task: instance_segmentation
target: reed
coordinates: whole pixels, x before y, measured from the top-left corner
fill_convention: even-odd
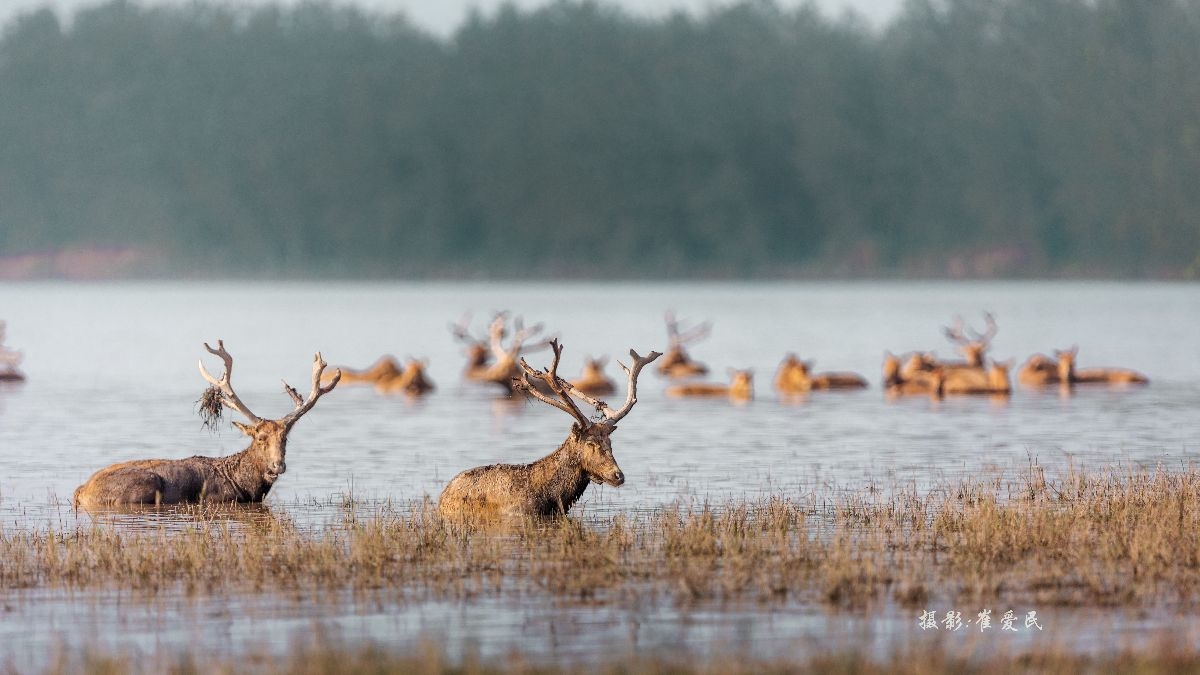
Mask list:
[[[715,504],[680,501],[658,509],[618,516],[518,520],[496,529],[472,529],[443,520],[430,502],[361,504],[350,498],[323,527],[298,527],[283,508],[174,510],[171,517],[80,520],[81,525],[8,526],[0,530],[0,589],[127,589],[150,594],[165,590],[218,594],[288,590],[371,590],[406,598],[468,599],[477,595],[539,594],[591,602],[617,602],[635,595],[678,604],[736,601],[813,604],[853,610],[894,603],[911,608],[969,602],[1035,606],[1195,608],[1200,606],[1200,470],[1136,470],[1072,471],[1051,479],[1035,464],[1019,475],[956,480],[921,490],[911,486],[842,488]]]

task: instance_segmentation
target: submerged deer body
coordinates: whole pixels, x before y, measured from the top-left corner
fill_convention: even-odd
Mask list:
[[[679,398],[694,397],[727,397],[736,401],[748,401],[753,399],[753,371],[749,369],[743,370],[730,369],[730,381],[728,385],[716,383],[696,383],[676,385],[667,388],[666,392],[668,396]]]
[[[1043,354],[1034,354],[1028,358],[1018,371],[1017,378],[1020,384],[1028,386],[1041,386],[1056,385],[1062,383],[1059,372],[1058,358],[1052,358]]]
[[[340,379],[336,373],[328,385],[321,385],[321,376],[326,366],[319,353],[314,356],[311,391],[306,399],[302,399],[297,391],[284,383],[285,391],[294,401],[295,407],[291,413],[277,420],[259,418],[240,400],[230,384],[232,358],[219,340],[216,350],[205,344],[206,350],[222,359],[225,370],[220,379],[213,378],[201,362],[199,366],[202,375],[210,384],[215,406],[228,408],[246,417],[249,423],[232,422],[240,431],[251,438],[251,445],[239,453],[223,457],[196,456],[182,459],[156,459],[121,462],[98,471],[74,492],[73,503],[78,508],[91,509],[124,505],[235,502],[239,503],[262,502],[278,478],[286,471],[286,445],[288,432],[297,421],[312,408],[320,397],[333,389]]]
[[[933,394],[937,396],[946,395],[981,395],[1004,396],[1011,394],[1011,381],[1009,375],[1012,362],[997,362],[993,361],[981,380],[974,371],[936,369],[933,375]]]
[[[606,395],[614,393],[616,389],[614,381],[606,375],[603,370],[607,360],[606,356],[597,359],[585,358],[583,370],[579,378],[571,381],[571,385],[577,391],[594,396]]]
[[[399,363],[394,356],[389,354],[380,357],[370,366],[365,369],[357,370],[344,367],[340,367],[334,372],[323,375],[322,382],[326,383],[331,380],[337,371],[342,374],[340,382],[343,386],[351,384],[359,384],[374,385],[401,375],[402,371]]]
[[[511,394],[514,379],[519,378],[521,369],[518,362],[522,354],[544,347],[549,342],[543,341],[527,346],[527,341],[539,335],[544,327],[539,324],[526,328],[520,316],[513,318],[513,332],[508,345],[504,346],[504,340],[508,335],[508,313],[498,312],[489,327],[487,338],[474,338],[467,329],[468,317],[451,326],[451,331],[457,339],[467,344],[468,362],[464,370],[464,378],[469,381],[496,384]]]
[[[1070,386],[1080,384],[1105,384],[1114,385],[1149,384],[1149,378],[1141,373],[1130,369],[1118,368],[1100,368],[1076,369],[1075,364],[1079,346],[1073,346],[1069,349],[1057,351],[1058,361],[1059,383]]]
[[[882,382],[885,393],[889,396],[924,394],[937,396],[938,384],[935,380],[933,369],[915,368],[902,367],[899,357],[885,351]],[[920,359],[923,355],[915,354],[908,360],[909,365],[916,359]]]
[[[683,330],[673,312],[666,312],[665,317],[669,342],[667,350],[662,360],[657,367],[658,374],[674,379],[706,375],[709,370],[707,366],[692,359],[685,349],[686,345],[700,340],[708,336],[711,329],[711,324],[707,322]]]
[[[497,464],[470,469],[457,474],[445,487],[438,500],[438,511],[445,517],[456,520],[486,520],[498,518],[565,514],[582,495],[591,481],[618,487],[624,483],[625,477],[613,456],[610,436],[635,404],[637,379],[642,368],[660,356],[656,351],[642,358],[631,349],[632,367],[622,366],[628,377],[628,389],[624,406],[615,411],[605,403],[578,391],[556,375],[562,348],[552,339],[553,362],[549,370],[537,371],[521,360],[522,371],[514,386],[532,397],[570,414],[574,421],[566,440],[552,453],[530,464]],[[602,420],[594,422],[582,413],[574,400],[575,396],[601,412]],[[543,394],[530,380],[531,376],[542,381],[551,394]]]
[[[391,377],[379,381],[374,385],[377,392],[387,394],[393,394],[402,393],[411,396],[421,396],[434,390],[435,386],[426,374],[426,363],[421,360],[410,358],[402,371]]]
[[[0,382],[20,382],[26,380],[25,376],[18,367],[23,359],[21,352],[12,349],[4,345],[6,329],[6,325],[4,321],[0,321]]]
[[[788,354],[780,365],[775,378],[775,386],[778,391],[786,394],[805,393],[813,390],[856,389],[866,388],[868,384],[867,380],[856,373],[842,372],[830,372],[814,374],[811,371],[813,361],[802,361],[794,354]]]

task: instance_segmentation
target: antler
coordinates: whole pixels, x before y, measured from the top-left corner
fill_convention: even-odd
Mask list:
[[[547,370],[540,371],[533,368],[522,358],[520,362],[521,367],[520,376],[512,380],[514,389],[522,391],[547,404],[566,412],[576,419],[585,429],[592,423],[578,408],[571,397],[571,393],[576,393],[570,384],[558,377],[557,370],[560,360],[562,348],[556,339],[552,339],[549,343],[554,355],[551,367]],[[537,377],[544,381],[552,392],[558,396],[560,400],[553,399],[539,392],[527,378],[531,375]]]
[[[989,343],[998,330],[993,313],[985,311],[984,316],[987,327],[985,333],[979,333],[973,329],[969,329],[976,342]]]
[[[340,380],[342,373],[340,368],[336,370],[334,376],[328,385],[321,386],[321,376],[327,365],[318,351],[314,357],[312,377],[312,387],[307,399],[302,399],[296,389],[283,382],[284,390],[292,399],[297,407],[282,419],[289,427],[310,410],[321,396],[333,390]]]
[[[466,312],[457,323],[447,324],[451,333],[456,339],[469,345],[475,345],[485,343],[486,339],[477,337],[471,334],[469,329],[471,318],[471,312]]]
[[[664,316],[667,327],[669,341],[672,346],[679,346],[693,342],[707,337],[711,329],[711,322],[706,321],[702,323],[685,330],[680,330],[680,323],[677,319],[673,311],[667,311]]]
[[[605,403],[576,390],[568,384],[573,394],[600,410],[606,419],[602,422],[611,427],[615,427],[616,423],[628,414],[637,401],[637,395],[636,391],[637,379],[643,367],[652,362],[662,355],[659,351],[652,351],[645,357],[639,356],[635,350],[631,349],[629,353],[633,364],[632,369],[619,361],[618,365],[626,372],[628,381],[626,401],[620,409],[615,411]]]
[[[220,400],[222,404],[242,414],[253,424],[259,424],[262,420],[252,412],[240,399],[232,388],[230,382],[232,367],[232,356],[224,349],[223,340],[218,340],[218,346],[216,350],[204,342],[204,347],[208,352],[221,358],[224,364],[224,372],[219,380],[213,377],[207,370],[201,359],[198,364],[202,377],[220,392]]]
[[[954,321],[954,326],[943,327],[943,332],[947,339],[957,344],[963,345],[967,344],[971,341],[963,333],[964,321],[961,315],[956,315]]]

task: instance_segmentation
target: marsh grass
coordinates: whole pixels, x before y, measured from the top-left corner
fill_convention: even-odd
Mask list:
[[[221,674],[268,672],[285,672],[301,675],[381,675],[387,673],[426,675],[536,675],[554,673],[598,673],[604,675],[720,675],[807,673],[834,675],[959,675],[1005,675],[1016,672],[1055,675],[1134,673],[1142,675],[1179,675],[1200,672],[1200,652],[1168,639],[1154,649],[1099,655],[1082,655],[1055,647],[1036,654],[992,654],[986,660],[935,648],[899,648],[882,658],[867,656],[859,652],[832,651],[797,660],[761,660],[741,654],[698,659],[676,654],[653,656],[617,656],[586,665],[549,665],[515,651],[504,658],[488,660],[469,654],[460,660],[451,659],[437,646],[429,642],[404,650],[390,650],[375,644],[348,646],[321,641],[296,647],[288,654],[276,656],[253,655],[227,660],[200,657],[187,653],[170,655],[154,660],[90,651],[62,651],[46,671],[47,675],[82,673],[104,675],[151,672],[181,675],[200,672]]]
[[[902,486],[843,489],[714,504],[681,502],[650,511],[609,517],[515,522],[488,529],[465,528],[442,521],[431,502],[363,504],[349,497],[332,509],[334,516],[321,527],[298,527],[284,509],[202,509],[96,517],[77,526],[6,527],[0,531],[0,589],[128,589],[149,595],[165,590],[210,594],[289,590],[378,592],[397,599],[547,596],[566,602],[609,603],[648,597],[683,606],[699,603],[803,603],[854,610],[886,605],[915,608],[934,603],[1001,603],[1049,606],[1196,609],[1200,602],[1200,470],[1068,472],[1056,481],[1034,465],[1020,475],[961,479],[924,490]]]

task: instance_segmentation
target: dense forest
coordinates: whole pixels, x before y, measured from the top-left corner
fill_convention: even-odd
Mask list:
[[[253,9],[209,1],[163,8],[119,0],[63,18],[48,10],[20,15],[0,35],[0,276],[65,273],[35,262],[55,251],[100,251],[96,275],[397,278],[501,277],[664,278],[899,277],[1194,277],[1200,275],[1200,0],[911,0],[887,26],[759,1],[654,19],[632,17],[605,3],[561,1],[540,9],[474,13],[450,37],[436,37],[405,19],[322,2]]]

